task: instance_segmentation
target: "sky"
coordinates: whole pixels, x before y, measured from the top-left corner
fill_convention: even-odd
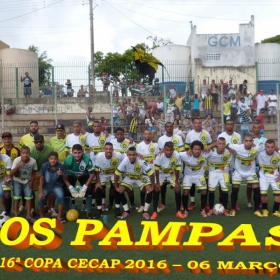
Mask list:
[[[274,36],[279,34],[279,19],[280,1],[274,0],[239,0],[233,1],[225,0],[219,1],[205,0],[101,0],[93,0],[94,14],[94,50],[104,52],[123,52],[135,44],[145,42],[150,45],[147,36],[157,36],[164,39],[169,39],[175,44],[186,45],[190,32],[190,21],[197,26],[197,34],[238,33],[239,23],[249,23],[251,15],[255,15],[255,41],[259,42],[263,39]],[[27,49],[31,44],[39,48],[40,52],[47,51],[49,57],[55,62],[90,62],[90,37],[89,0],[31,0],[27,1],[11,0],[0,0],[0,40],[14,48]]]

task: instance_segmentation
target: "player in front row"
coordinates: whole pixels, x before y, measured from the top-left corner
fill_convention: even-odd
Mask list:
[[[267,193],[269,186],[271,186],[274,198],[273,215],[277,217],[280,217],[279,207],[280,203],[280,189],[279,174],[278,169],[280,165],[280,157],[279,153],[275,151],[276,146],[274,140],[268,139],[265,144],[265,149],[258,154],[257,158],[260,168],[259,174],[260,176],[260,185],[261,199],[263,211],[263,217],[268,217],[269,212],[267,202],[268,202]]]
[[[154,172],[151,168],[145,161],[140,159],[137,155],[135,147],[130,147],[127,152],[127,156],[120,164],[115,172],[114,181],[116,192],[115,200],[116,212],[117,217],[121,216],[120,215],[120,202],[123,204],[124,211],[120,218],[125,219],[129,217],[130,213],[124,193],[126,191],[130,193],[135,185],[139,187],[141,192],[145,188],[147,192],[146,200],[144,208],[143,216],[146,220],[150,218],[148,211],[150,204],[152,200],[152,195],[154,184]],[[120,179],[123,174],[125,174],[125,178],[119,183]]]
[[[165,187],[169,184],[174,188],[176,207],[176,217],[181,218],[185,218],[180,210],[181,202],[181,189],[179,181],[180,174],[181,168],[181,159],[179,153],[174,151],[174,145],[171,141],[164,143],[163,153],[157,156],[154,167],[155,171],[156,182],[154,190],[153,201],[153,213],[150,219],[155,220],[158,216],[158,209],[159,193],[161,188]]]
[[[117,168],[125,157],[125,155],[114,151],[112,143],[105,143],[104,152],[100,152],[97,156],[95,162],[96,162],[95,167],[96,178],[95,191],[97,208],[97,212],[94,216],[95,219],[99,219],[102,214],[102,205],[103,193],[105,193],[106,183],[109,182],[111,186],[111,188],[114,183],[114,174]]]

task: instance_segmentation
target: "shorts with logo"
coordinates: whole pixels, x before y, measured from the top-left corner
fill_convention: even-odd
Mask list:
[[[276,115],[276,107],[274,106],[269,106],[268,109],[268,115]]]
[[[33,198],[32,189],[29,185],[30,181],[29,180],[26,184],[15,181],[13,181],[13,196],[14,200],[18,200],[22,199],[22,195],[24,195],[24,198],[27,200],[31,200]]]
[[[223,192],[228,192],[228,188],[230,184],[229,172],[228,174],[228,172],[222,173],[224,172],[220,172],[210,171],[209,175],[208,186],[209,188],[209,192],[215,192],[216,187],[220,185]]]
[[[173,187],[175,186],[175,175],[171,174],[161,174],[160,172],[159,177],[159,182],[160,186],[164,185],[165,184],[170,184],[172,188]]]
[[[265,196],[267,195],[267,191],[269,187],[270,186],[271,186],[272,192],[274,196],[280,196],[280,182],[270,182],[264,179],[260,178],[260,189],[261,195]]]
[[[254,173],[248,176],[243,176],[235,170],[232,176],[232,184],[239,185],[240,185],[242,180],[245,180],[247,184],[250,184],[259,183],[258,177],[256,173]]]
[[[205,177],[201,177],[195,176],[185,175],[183,179],[183,183],[182,184],[183,190],[190,190],[192,186],[192,184],[195,184],[198,192],[202,191],[207,190],[207,187]]]
[[[133,189],[133,187],[139,187],[141,191],[142,190],[146,187],[145,186],[151,185],[150,178],[147,176],[143,175],[141,178],[137,179],[133,179],[127,176],[124,179],[120,184],[120,186],[124,187],[128,190],[126,191],[132,191]]]

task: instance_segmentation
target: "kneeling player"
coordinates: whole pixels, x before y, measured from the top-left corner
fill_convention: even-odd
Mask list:
[[[106,183],[109,182],[112,186],[114,183],[114,174],[117,168],[125,157],[125,155],[118,152],[113,152],[113,146],[110,142],[105,143],[104,152],[99,153],[96,158],[96,163],[95,168],[96,178],[95,191],[97,208],[97,212],[94,216],[95,219],[99,219],[102,214],[102,201],[103,193],[105,193]]]
[[[166,187],[167,184],[171,184],[174,189],[176,205],[176,217],[181,218],[185,218],[180,210],[181,202],[181,188],[179,183],[179,179],[181,168],[181,161],[180,157],[178,153],[174,151],[174,145],[171,141],[164,143],[163,153],[157,156],[154,167],[156,174],[156,183],[154,191],[153,204],[153,214],[151,217],[152,221],[158,217],[158,212],[157,214],[158,209],[159,193],[162,187]]]
[[[127,152],[127,156],[120,164],[115,172],[114,178],[114,182],[116,191],[115,203],[116,209],[116,214],[118,218],[120,215],[120,202],[122,203],[124,210],[123,214],[121,215],[121,219],[126,219],[130,214],[129,208],[124,193],[126,191],[131,192],[134,185],[139,187],[141,191],[145,188],[147,192],[146,200],[144,208],[143,217],[148,220],[150,217],[148,213],[149,206],[151,202],[152,198],[152,194],[154,183],[154,173],[150,166],[144,161],[137,157],[136,149],[134,147],[130,147]],[[126,175],[119,185],[120,178],[124,172]]]
[[[280,166],[280,157],[279,153],[275,152],[275,144],[274,140],[268,139],[265,144],[265,149],[259,153],[257,157],[260,168],[259,174],[260,176],[260,185],[261,199],[263,211],[263,217],[268,217],[269,211],[268,213],[268,209],[267,202],[268,202],[267,193],[269,186],[271,186],[274,198],[273,215],[277,217],[280,217],[279,207],[280,203],[280,187],[278,167]]]

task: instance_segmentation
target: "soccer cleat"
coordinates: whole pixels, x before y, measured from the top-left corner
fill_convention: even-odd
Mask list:
[[[52,217],[57,217],[58,215],[58,214],[53,208],[49,210],[48,209],[48,214]]]
[[[107,209],[109,212],[113,207],[113,205],[112,204],[108,204]]]
[[[69,189],[68,187],[70,194],[71,192],[71,196],[75,198],[79,197],[79,194],[76,188],[77,187],[69,186]]]
[[[263,216],[259,210],[257,210],[254,212],[254,216],[255,215],[259,217],[263,217]]]
[[[236,211],[233,209],[232,209],[229,214],[229,216],[234,217],[236,216]]]
[[[87,212],[86,217],[88,219],[92,219],[92,215],[91,212]]]
[[[115,214],[117,218],[121,216],[120,209],[121,208],[116,208],[115,210]]]
[[[279,217],[280,219],[280,212],[279,211],[275,211],[272,215],[276,217]]]
[[[102,215],[102,211],[100,210],[99,210],[94,214],[93,219],[100,219]]]
[[[247,204],[247,208],[250,209],[253,207],[251,202],[248,202]]]
[[[161,211],[165,209],[165,205],[164,204],[160,204],[159,209]]]
[[[230,214],[228,210],[226,209],[224,209],[223,214],[225,216],[230,216]]]
[[[83,198],[85,195],[88,188],[85,184],[80,188],[79,194],[78,192],[78,197],[79,197]]]
[[[130,215],[128,212],[124,211],[120,218],[121,219],[123,220],[128,218]]]
[[[158,216],[158,213],[157,212],[153,212],[152,217],[151,215],[150,220],[156,220]]]
[[[133,204],[130,205],[130,208],[137,210],[138,210],[139,207],[136,206],[134,202]]]
[[[138,210],[139,213],[142,213],[144,210],[144,206],[140,206]]]
[[[71,209],[75,209],[76,208],[76,204],[75,203],[71,205]]]
[[[236,207],[235,207],[238,212],[240,209],[239,205],[236,203]]]
[[[107,211],[105,204],[102,204],[102,211]]]
[[[210,210],[210,205],[207,203],[205,206],[205,210],[208,211]]]
[[[269,213],[270,212],[266,209],[264,209],[262,214],[264,218],[265,217],[268,217]]]
[[[149,216],[148,212],[144,212],[142,216],[144,219],[149,220],[150,218],[150,214]]]
[[[176,217],[178,218],[185,219],[186,218],[182,213],[180,210],[176,213]]]
[[[184,210],[183,215],[186,219],[188,216],[188,211],[186,210]]]
[[[206,218],[207,216],[205,209],[202,209],[200,213],[202,217]]]
[[[86,212],[87,210],[86,205],[84,204],[82,204],[81,209],[82,212]]]
[[[195,209],[195,203],[193,202],[192,201],[189,207],[188,206],[188,211],[191,211]]]
[[[212,216],[214,213],[213,209],[210,209],[207,214],[207,216]]]

